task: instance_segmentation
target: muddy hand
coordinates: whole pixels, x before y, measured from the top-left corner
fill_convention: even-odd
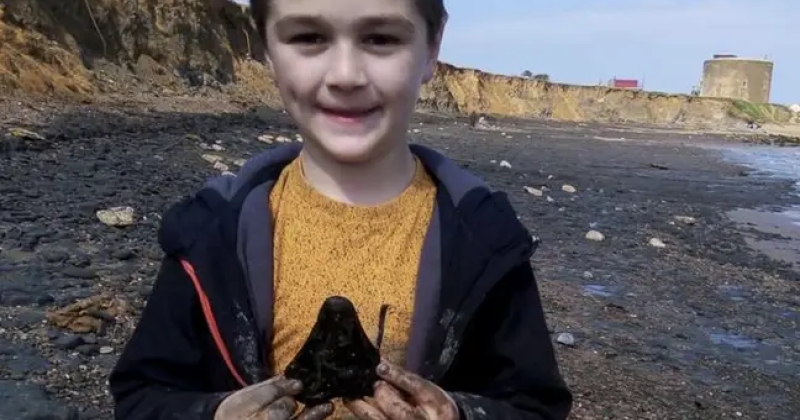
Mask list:
[[[297,408],[297,404],[293,397],[303,389],[300,382],[280,377],[275,377],[263,382],[249,386],[233,393],[222,402],[215,413],[214,420],[247,420],[256,418],[260,420],[290,420]],[[295,418],[298,420],[321,420],[331,415],[332,407],[329,403],[314,407],[307,407]]]
[[[459,415],[457,406],[451,397],[443,390],[431,382],[384,360],[378,367],[378,374],[382,379],[376,384],[374,398],[370,398],[346,402],[347,408],[362,420],[457,420]]]

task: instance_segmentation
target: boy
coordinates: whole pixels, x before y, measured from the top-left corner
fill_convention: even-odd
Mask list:
[[[420,87],[432,77],[447,16],[441,0],[253,0],[252,10],[287,111],[298,122],[304,145],[282,145],[250,160],[236,177],[219,177],[164,214],[159,240],[166,256],[145,310],[109,381],[119,419],[316,420],[332,416],[333,404],[308,407],[295,416],[300,385],[280,375],[303,343],[325,298],[341,294],[353,301],[368,335],[375,338],[381,306],[388,305],[375,397],[337,403],[333,417],[382,420],[531,419],[565,420],[573,399],[558,370],[529,260],[535,245],[503,194],[489,191],[486,185],[433,150],[407,143],[406,134]]]

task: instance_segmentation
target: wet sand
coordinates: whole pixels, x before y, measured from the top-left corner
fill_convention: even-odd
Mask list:
[[[572,419],[792,419],[800,408],[800,271],[789,262],[770,258],[750,245],[762,240],[782,240],[750,210],[798,204],[791,182],[752,174],[747,169],[722,160],[720,152],[691,144],[726,144],[727,138],[662,130],[510,120],[499,121],[497,130],[474,130],[466,120],[419,115],[412,129],[414,141],[437,148],[508,193],[522,220],[543,242],[533,259],[559,360],[576,397]],[[212,98],[78,107],[0,101],[0,136],[13,127],[29,128],[44,139],[5,141],[0,169],[0,413],[29,411],[19,419],[34,419],[32,412],[58,419],[112,417],[104,382],[148,295],[161,257],[155,242],[159,213],[223,167],[213,168],[211,154],[235,171],[237,162],[271,146],[257,139],[266,133],[294,138],[295,127],[279,112],[251,113]],[[133,206],[138,216],[134,226],[113,229],[98,222],[95,211],[114,206]],[[585,239],[589,229],[604,234],[603,242]],[[561,334],[572,334],[574,345],[557,343]],[[81,308],[69,307],[76,302],[88,302]],[[779,225],[780,237],[791,235]],[[655,237],[664,247],[650,245]]]

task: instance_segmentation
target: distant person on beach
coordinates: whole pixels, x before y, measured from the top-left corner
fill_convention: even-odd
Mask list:
[[[158,239],[164,253],[161,268],[138,324],[109,379],[117,420],[268,420],[342,418],[370,420],[444,420],[473,419],[564,420],[572,407],[572,396],[559,371],[530,261],[536,245],[503,192],[492,192],[484,182],[433,149],[409,143],[407,133],[421,86],[433,77],[447,16],[442,0],[252,0],[251,9],[288,114],[298,123],[303,144],[282,144],[250,159],[236,176],[218,176],[164,213]],[[324,300],[335,295],[347,297],[354,305],[370,339],[383,330],[374,396],[304,407],[295,398],[305,384],[285,378],[284,371],[306,340]]]

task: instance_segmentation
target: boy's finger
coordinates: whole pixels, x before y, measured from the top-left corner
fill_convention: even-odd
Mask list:
[[[382,413],[377,407],[369,403],[363,399],[359,399],[355,400],[344,400],[344,406],[360,419],[363,420],[388,420],[387,416]]]
[[[299,382],[280,377],[277,377],[255,384],[231,394],[221,405],[225,411],[248,412],[255,412],[260,411],[280,398],[295,395],[302,390],[302,386]]]
[[[420,396],[425,389],[427,382],[418,376],[410,372],[400,368],[384,360],[382,360],[377,369],[378,375],[388,383],[409,394],[416,399]]]
[[[398,390],[394,388],[388,383],[384,381],[379,381],[375,388],[375,395],[374,399],[380,410],[393,420],[424,420],[424,416],[419,412],[415,410],[413,406],[406,401]]]
[[[289,420],[297,408],[297,404],[291,397],[282,397],[271,404],[270,404],[264,409],[264,413],[261,419],[266,420]]]
[[[333,412],[334,408],[333,404],[329,403],[325,403],[312,407],[305,407],[299,415],[294,420],[322,420],[330,416]]]

